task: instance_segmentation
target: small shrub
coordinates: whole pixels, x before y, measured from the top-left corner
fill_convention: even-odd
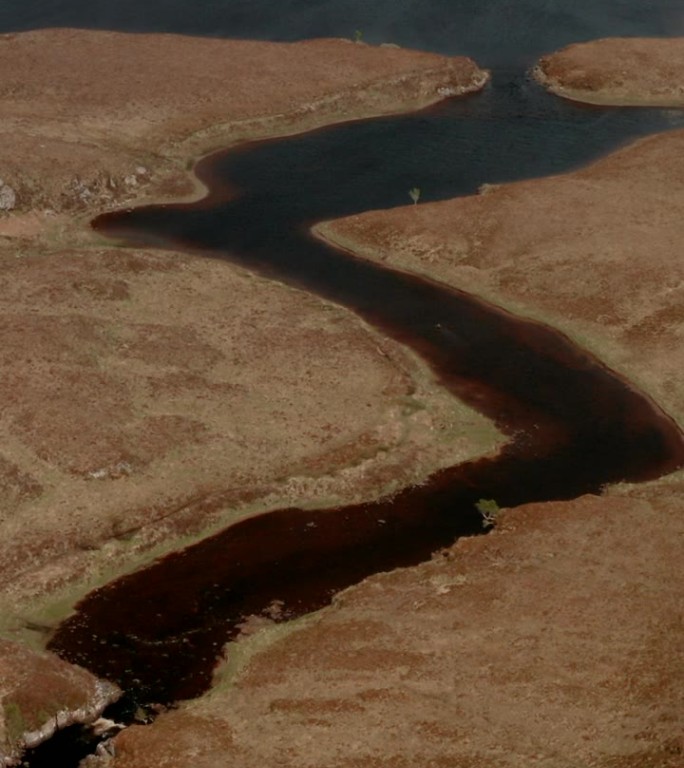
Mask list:
[[[413,202],[415,206],[420,198],[421,192],[420,188],[416,187],[415,187],[410,190],[409,191],[409,195]]]
[[[481,514],[482,520],[483,528],[487,529],[495,526],[497,522],[500,512],[500,508],[497,502],[492,499],[480,499],[475,504],[477,511]]]

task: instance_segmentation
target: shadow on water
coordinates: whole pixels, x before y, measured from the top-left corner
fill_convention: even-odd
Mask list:
[[[558,172],[602,153],[628,138],[663,127],[658,112],[584,109],[544,97],[528,82],[504,83],[473,99],[451,102],[415,115],[347,124],[284,140],[255,143],[204,160],[197,170],[213,190],[209,198],[196,204],[152,207],[102,217],[94,224],[101,232],[133,242],[188,248],[247,267],[345,305],[384,333],[422,354],[443,386],[492,419],[510,438],[500,454],[439,471],[423,484],[375,502],[328,510],[283,509],[239,522],[223,532],[91,593],[57,630],[49,646],[59,654],[121,684],[129,694],[117,713],[129,717],[139,704],[168,703],[198,695],[208,687],[217,658],[247,616],[263,613],[284,621],[327,605],[335,592],[375,572],[420,562],[461,535],[479,532],[482,523],[474,505],[481,498],[493,498],[506,507],[537,500],[564,499],[599,491],[606,482],[652,478],[684,463],[684,445],[677,427],[651,402],[557,332],[509,314],[445,286],[366,262],[321,244],[306,234],[312,221],[408,201],[406,190],[418,183],[432,199],[475,191],[479,184]]]

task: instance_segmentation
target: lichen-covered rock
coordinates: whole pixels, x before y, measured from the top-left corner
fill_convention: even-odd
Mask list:
[[[16,205],[16,194],[15,190],[1,179],[0,180],[0,211],[10,211],[14,209]]]

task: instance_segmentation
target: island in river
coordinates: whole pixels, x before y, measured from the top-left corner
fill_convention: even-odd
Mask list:
[[[8,212],[2,219],[4,377],[2,599],[6,638],[35,644],[88,588],[242,516],[283,503],[352,501],[418,481],[434,469],[495,448],[497,435],[490,425],[439,390],[420,361],[336,307],[225,265],[187,255],[112,248],[82,226],[99,209],[131,201],[195,193],[185,171],[188,157],[247,136],[289,132],[340,119],[406,109],[485,84],[485,76],[469,62],[332,40],[281,46],[205,41],[57,31],[16,35],[0,45],[13,74],[1,103],[9,140],[0,166]],[[267,616],[253,617],[210,694],[119,735],[104,762],[125,768],[175,765],[456,766],[590,765],[611,768],[678,765],[681,760],[681,589],[678,585],[682,477],[674,475],[654,483],[562,503],[528,505],[505,515],[494,535],[460,542],[423,566],[379,575],[342,594],[329,609],[292,625],[270,626]],[[480,196],[403,211],[377,212],[323,225],[318,231],[360,254],[430,276],[561,328],[640,386],[682,423],[682,393],[677,379],[682,279],[672,244],[682,241],[676,201],[682,194],[672,150],[684,142],[680,133],[648,139],[577,174],[484,190]],[[268,343],[287,317],[287,346]],[[362,392],[368,406],[361,416],[355,406]],[[342,375],[350,369],[364,371],[361,381]],[[598,271],[588,280],[586,258]]]

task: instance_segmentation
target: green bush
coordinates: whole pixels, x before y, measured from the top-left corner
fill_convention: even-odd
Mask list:
[[[479,499],[475,505],[477,510],[480,514],[482,518],[482,523],[484,528],[491,528],[495,526],[500,512],[500,508],[497,502],[492,499]]]

